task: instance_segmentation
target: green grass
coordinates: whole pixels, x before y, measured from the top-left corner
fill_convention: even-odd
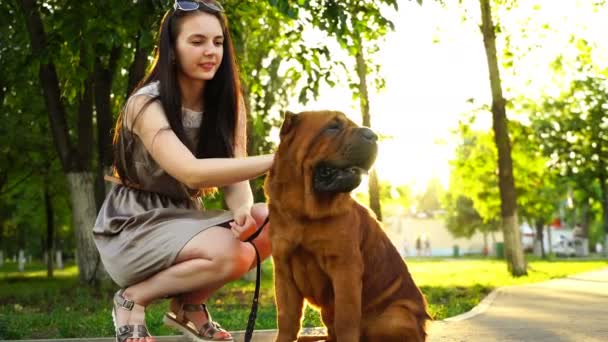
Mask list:
[[[35,265],[27,267],[24,273],[18,273],[16,264],[8,264],[0,269],[0,340],[11,339],[64,338],[112,336],[114,330],[111,318],[111,298],[117,288],[107,284],[98,288],[93,288],[80,285],[77,276],[77,267],[72,265],[61,271],[55,271],[55,279],[46,279],[46,270],[43,265]],[[253,282],[240,280],[226,285],[211,298],[208,303],[214,319],[230,330],[245,330],[255,287]],[[262,268],[263,273],[256,325],[256,329],[271,329],[276,327],[275,319],[276,315],[272,285],[272,265],[270,261],[265,261]],[[147,307],[147,323],[150,330],[154,335],[172,335],[177,332],[162,325],[162,317],[168,306],[168,301],[160,301]],[[313,327],[321,324],[318,314],[307,307],[305,314],[304,326]]]
[[[95,288],[85,287],[78,283],[76,266],[70,266],[61,271],[55,271],[55,278],[47,280],[44,265],[29,266],[24,273],[18,273],[14,264],[8,264],[0,269],[0,339],[20,339],[112,336],[113,330],[110,313],[112,293],[117,289],[108,285]],[[408,266],[416,282],[421,288],[429,303],[429,310],[436,319],[442,319],[468,311],[496,287],[536,282],[600,268],[608,267],[608,261],[547,261],[533,260],[529,262],[529,276],[514,278],[509,275],[503,261],[487,259],[407,259]],[[209,302],[214,318],[229,330],[245,330],[254,288],[254,283],[238,281],[227,285],[215,294]],[[256,329],[276,329],[274,300],[272,285],[272,264],[266,261],[263,266],[263,277]],[[154,335],[170,335],[176,332],[162,326],[161,318],[167,307],[167,300],[150,305],[146,322]],[[320,326],[321,322],[317,313],[307,307],[303,326]]]

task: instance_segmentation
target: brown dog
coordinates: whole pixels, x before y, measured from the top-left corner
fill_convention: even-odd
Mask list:
[[[284,342],[296,340],[299,331],[304,299],[320,308],[323,321],[327,328],[329,341],[348,342],[424,341],[426,337],[425,324],[429,318],[424,297],[413,281],[406,265],[371,212],[352,198],[349,193],[359,185],[362,174],[372,166],[377,152],[376,135],[370,129],[359,127],[340,112],[320,112],[286,113],[280,133],[281,140],[275,160],[266,180],[265,189],[269,201],[270,219],[270,234],[275,271],[275,286],[279,331],[276,341]]]

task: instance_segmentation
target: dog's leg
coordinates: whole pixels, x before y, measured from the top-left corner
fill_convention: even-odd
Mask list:
[[[332,307],[328,307],[322,308],[321,313],[322,320],[325,325],[327,329],[328,337],[327,341],[336,341],[336,337],[334,325],[334,319],[335,311],[333,307],[332,305]]]
[[[424,330],[424,326],[418,320],[416,313],[422,311],[411,303],[403,303],[394,303],[385,309],[381,314],[366,322],[362,333],[365,337],[361,340],[372,342],[378,341],[395,342],[422,342],[426,340],[426,334]]]
[[[334,293],[334,328],[336,340],[340,342],[359,342],[360,338],[361,310],[362,284],[362,262],[360,254],[357,254],[333,259],[327,261],[326,264],[332,282]]]
[[[297,340],[297,335],[300,329],[300,320],[302,315],[303,303],[303,297],[293,280],[292,275],[291,268],[289,264],[289,253],[282,249],[280,243],[273,243],[273,248],[275,296],[277,307],[278,334],[275,342],[291,342]]]

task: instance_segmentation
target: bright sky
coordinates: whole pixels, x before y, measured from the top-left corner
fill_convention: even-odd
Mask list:
[[[382,68],[381,72],[386,81],[386,87],[377,94],[370,85],[371,98],[370,103],[372,128],[382,135],[394,137],[381,142],[376,167],[380,178],[389,180],[394,184],[410,184],[418,191],[423,190],[430,178],[439,178],[446,187],[449,176],[448,162],[455,146],[449,130],[456,128],[460,114],[472,109],[467,100],[473,97],[477,105],[491,103],[488,74],[482,37],[477,27],[479,7],[476,0],[469,13],[474,19],[463,23],[461,12],[453,7],[445,9],[428,0],[422,8],[414,1],[400,1],[400,10],[392,17],[397,30],[389,34],[377,57]],[[579,0],[575,1],[527,0],[522,11],[526,15],[513,11],[505,17],[505,25],[527,28],[520,34],[530,36],[519,39],[529,45],[531,40],[540,47],[528,53],[513,70],[517,70],[518,76],[501,75],[506,87],[511,85],[518,90],[522,91],[539,91],[551,83],[549,76],[548,62],[567,47],[569,34],[587,28],[599,35],[591,38],[600,41],[605,38],[601,16],[586,10],[586,15],[580,9],[581,3],[588,8],[589,1]],[[354,121],[361,122],[358,102],[353,101],[346,85],[330,89],[325,89],[318,101],[304,105],[293,104],[289,109],[295,111],[314,109],[336,109],[347,113]],[[547,39],[546,32],[537,31],[547,21],[553,27],[559,27],[560,34]],[[479,120],[484,127],[491,127],[490,114]],[[531,85],[525,82],[530,79],[536,80]],[[510,96],[509,89],[505,89],[505,95]],[[542,6],[534,7],[539,2]]]

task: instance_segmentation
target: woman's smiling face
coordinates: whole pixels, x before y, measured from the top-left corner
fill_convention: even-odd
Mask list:
[[[180,77],[184,77],[195,80],[207,81],[213,79],[221,63],[223,57],[224,47],[223,49],[224,39],[223,30],[219,19],[213,15],[202,11],[196,11],[196,12],[181,19],[179,26],[179,32],[177,37],[175,46],[178,68]]]

